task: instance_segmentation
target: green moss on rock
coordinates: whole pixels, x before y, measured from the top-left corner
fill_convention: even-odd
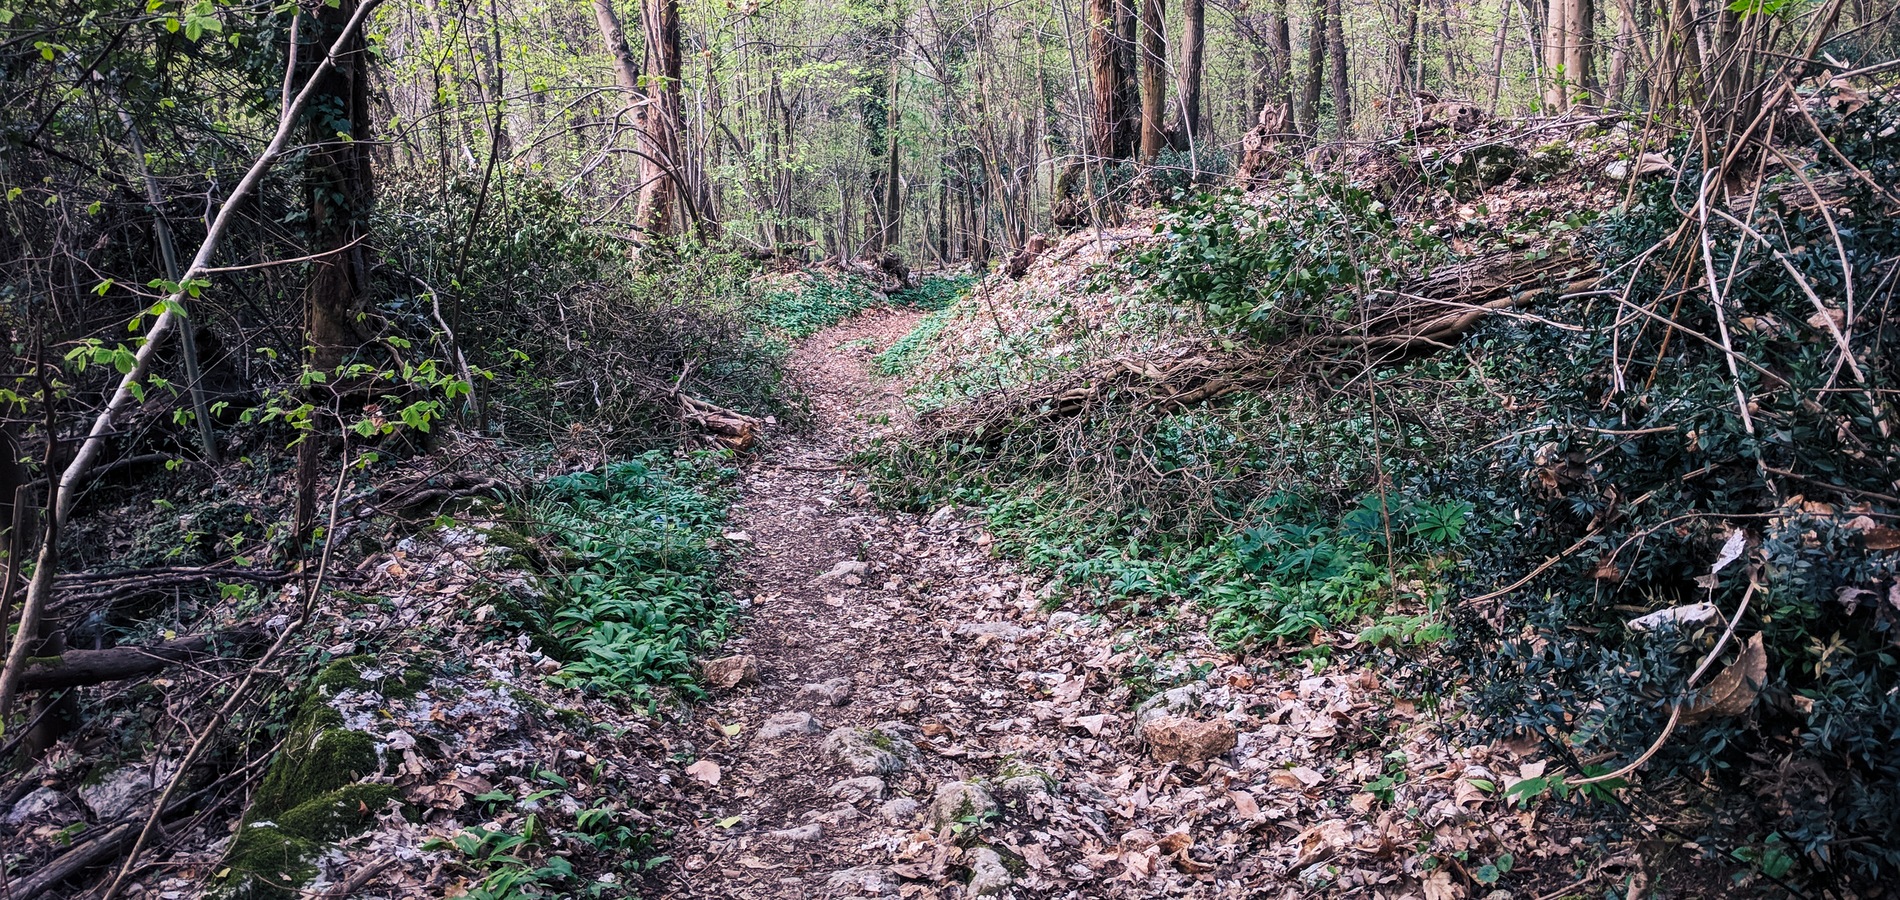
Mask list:
[[[299,895],[299,888],[313,880],[318,873],[313,861],[321,849],[318,842],[296,836],[270,822],[242,823],[227,852],[212,895],[227,900],[289,900]]]
[[[343,728],[341,716],[325,702],[325,689],[350,688],[360,683],[363,657],[351,657],[328,665],[304,700],[281,754],[273,761],[226,854],[213,895],[228,900],[290,900],[318,873],[314,863],[326,845],[363,829],[397,794],[392,785],[359,783],[361,778],[376,773],[380,767],[372,735]]]
[[[364,783],[350,785],[308,801],[277,816],[274,822],[279,829],[293,835],[315,841],[335,841],[355,833],[369,824],[378,812],[399,795],[393,785]]]
[[[355,782],[379,769],[372,735],[340,728],[322,728],[299,743],[290,745],[272,766],[259,789],[247,818],[253,821],[268,818]]]

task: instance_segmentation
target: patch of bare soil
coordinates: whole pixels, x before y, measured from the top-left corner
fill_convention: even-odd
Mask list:
[[[904,334],[918,314],[882,310],[814,336],[793,360],[818,413],[815,434],[785,439],[745,471],[735,525],[756,549],[742,563],[751,591],[749,619],[713,671],[733,685],[694,710],[695,755],[686,793],[699,806],[696,827],[676,838],[668,884],[680,896],[733,898],[888,897],[1186,897],[1407,896],[1438,900],[1487,896],[1515,865],[1513,887],[1532,896],[1574,880],[1571,847],[1540,842],[1531,815],[1508,809],[1499,794],[1521,774],[1510,749],[1452,747],[1433,725],[1454,711],[1423,712],[1366,669],[1315,670],[1267,660],[1242,661],[1212,645],[1195,612],[1127,620],[1063,610],[1053,587],[1002,560],[981,524],[948,506],[923,516],[879,511],[846,457],[861,438],[898,417],[899,385],[869,374],[869,357]]]

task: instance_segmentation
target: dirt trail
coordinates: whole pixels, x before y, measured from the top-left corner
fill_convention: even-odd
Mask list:
[[[1297,867],[1327,868],[1323,881],[1338,884],[1341,858],[1369,840],[1374,821],[1344,822],[1341,795],[1325,796],[1356,761],[1326,748],[1378,683],[1363,673],[1266,683],[1206,642],[1204,624],[1187,618],[1137,629],[1070,612],[1048,612],[1043,586],[991,553],[991,537],[953,508],[918,517],[877,510],[846,459],[851,449],[898,414],[900,386],[869,373],[870,357],[913,327],[917,313],[875,310],[814,337],[794,357],[793,371],[814,403],[818,426],[810,436],[786,438],[745,470],[734,524],[757,549],[742,562],[753,600],[741,634],[723,651],[755,662],[757,677],[700,705],[693,725],[697,756],[718,766],[716,786],[703,763],[688,791],[701,805],[696,830],[678,837],[670,881],[686,896],[729,898],[1255,896],[1305,893],[1320,885],[1298,878]],[[1145,746],[1136,733],[1157,718],[1178,728],[1167,746]],[[1366,871],[1360,882],[1411,883],[1402,873]]]

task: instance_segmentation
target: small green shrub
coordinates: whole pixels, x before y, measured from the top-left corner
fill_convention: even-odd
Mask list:
[[[862,280],[853,276],[835,277],[814,274],[794,288],[776,290],[766,294],[756,314],[759,321],[766,327],[792,340],[801,340],[864,310],[888,301],[884,296]]]
[[[726,516],[727,497],[724,485],[733,475],[720,454],[701,453],[678,457],[651,452],[604,468],[555,478],[545,483],[533,507],[534,524],[573,557],[573,569],[552,578],[555,600],[549,627],[566,662],[560,676],[599,693],[653,702],[658,689],[677,697],[699,697],[692,666],[696,649],[716,643],[725,632],[730,600],[719,584],[721,557],[713,546]]]

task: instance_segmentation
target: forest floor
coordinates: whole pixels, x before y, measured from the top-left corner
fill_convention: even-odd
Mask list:
[[[1509,748],[1452,746],[1441,733],[1452,710],[1426,711],[1366,669],[1238,660],[1215,646],[1191,607],[1144,617],[1064,610],[1055,589],[999,557],[982,525],[949,506],[921,516],[880,511],[850,457],[873,433],[902,423],[902,384],[871,373],[871,357],[905,334],[921,316],[913,311],[873,310],[810,338],[794,356],[793,372],[814,406],[815,429],[780,441],[743,470],[732,538],[755,548],[739,561],[751,599],[739,633],[707,668],[714,697],[693,709],[697,761],[686,770],[698,826],[674,839],[668,891],[706,897],[783,898],[870,896],[1233,897],[1340,895],[1440,898],[1484,896],[1517,861],[1515,884],[1574,882],[1573,845],[1537,838],[1532,814],[1512,810],[1497,794],[1523,772]]]

